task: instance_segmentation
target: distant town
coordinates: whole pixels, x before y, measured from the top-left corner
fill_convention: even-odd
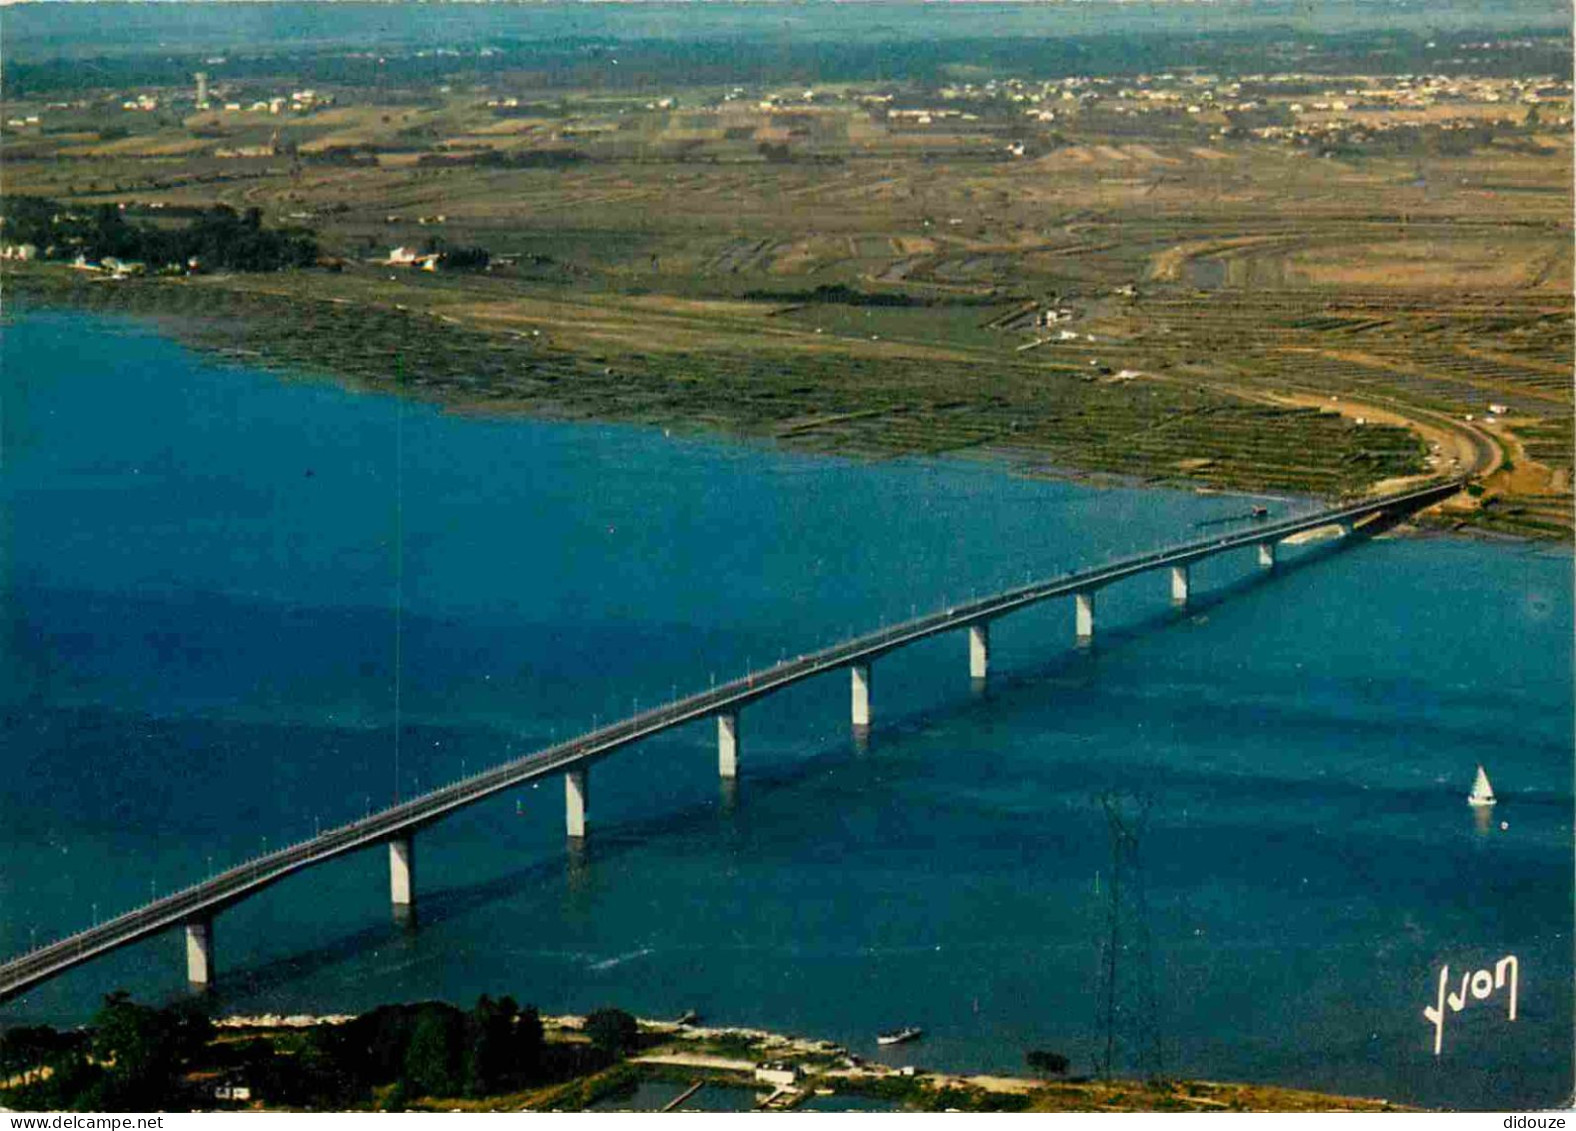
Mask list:
[[[719,92],[685,90],[655,98],[600,99],[613,116],[602,124],[580,121],[540,132],[542,141],[582,140],[622,128],[615,119],[642,113],[689,115],[689,129],[704,129],[696,114],[746,120],[751,109],[770,118],[855,106],[892,131],[912,135],[986,133],[1020,120],[1025,136],[999,148],[1008,157],[1030,157],[1052,141],[1043,128],[1077,121],[1089,126],[1103,119],[1144,119],[1153,127],[1184,126],[1203,139],[1257,139],[1313,148],[1368,145],[1409,135],[1524,127],[1563,130],[1571,125],[1572,84],[1568,77],[1425,74],[1331,76],[1293,71],[1230,77],[1204,72],[1169,72],[1118,77],[1079,74],[1042,82],[1010,77],[924,88],[897,85],[875,90],[862,83],[783,89],[735,86]],[[330,122],[334,107],[362,102],[365,93],[353,89],[330,92],[313,88],[282,89],[216,80],[197,71],[189,88],[106,92],[87,98],[10,105],[4,128],[16,137],[82,132],[82,115],[148,115],[161,122],[182,119],[195,136],[213,133],[212,156],[235,159],[330,151],[332,144],[284,140],[284,129],[262,142],[223,144],[229,132],[272,121],[291,126]],[[544,106],[521,94],[485,97],[478,89],[469,105],[507,118],[543,115]],[[808,133],[804,121],[763,123],[755,134],[760,141],[784,143]],[[1519,41],[1472,44],[1484,53],[1515,49]],[[434,90],[456,106],[467,103],[451,84]]]

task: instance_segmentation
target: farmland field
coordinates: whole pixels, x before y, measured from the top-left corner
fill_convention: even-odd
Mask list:
[[[946,80],[849,75],[816,84],[687,81],[677,69],[615,83],[574,81],[576,72],[455,63],[437,78],[391,67],[378,81],[303,83],[259,64],[229,79],[200,108],[186,85],[47,90],[47,68],[7,82],[7,195],[39,196],[77,207],[118,205],[151,223],[221,203],[315,233],[325,264],[289,276],[208,274],[112,281],[62,264],[7,265],[7,283],[24,295],[161,316],[190,342],[405,391],[468,409],[699,425],[876,458],[906,452],[993,451],[1052,474],[1113,474],[1150,482],[1336,495],[1435,473],[1477,473],[1482,490],[1447,506],[1444,522],[1521,535],[1570,537],[1572,389],[1570,82],[1519,71],[1513,57],[1486,54],[1438,64],[1455,75],[1414,81],[1325,45],[1318,73],[1034,76],[953,65]],[[425,272],[385,263],[393,248],[485,247],[487,270]],[[1530,72],[1569,46],[1559,35],[1513,41]]]

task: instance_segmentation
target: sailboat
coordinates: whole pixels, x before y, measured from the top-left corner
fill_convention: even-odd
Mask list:
[[[1476,807],[1484,807],[1496,805],[1496,799],[1483,766],[1479,763],[1472,790],[1468,798],[1469,805]]]

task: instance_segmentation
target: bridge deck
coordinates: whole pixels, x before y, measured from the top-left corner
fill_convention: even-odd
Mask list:
[[[256,858],[196,884],[0,965],[0,1000],[4,1000],[92,958],[184,923],[204,918],[296,872],[410,832],[455,811],[532,780],[583,765],[670,728],[737,709],[751,701],[807,679],[862,662],[939,633],[959,630],[1053,598],[1091,591],[1153,569],[1185,564],[1235,549],[1254,546],[1337,523],[1352,523],[1380,512],[1416,511],[1459,492],[1464,481],[1452,481],[1390,496],[1373,498],[1298,518],[1258,523],[1236,534],[1192,542],[1030,584],[934,612],[758,670],[730,682],[669,702],[450,784],[293,845]]]

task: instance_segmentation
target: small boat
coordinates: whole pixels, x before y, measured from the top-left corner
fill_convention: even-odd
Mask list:
[[[1475,807],[1484,807],[1496,805],[1496,799],[1490,783],[1483,766],[1479,763],[1472,790],[1468,798],[1468,805]]]
[[[700,1020],[700,1016],[697,1011],[691,1009],[684,1012],[675,1020],[674,1024],[681,1026],[694,1024]]]
[[[1255,505],[1252,509],[1252,517],[1258,519],[1267,518],[1269,515],[1269,507],[1261,505]]]
[[[916,1039],[922,1035],[923,1030],[917,1027],[906,1027],[899,1029],[878,1034],[877,1041],[878,1045],[885,1046],[895,1045]]]

